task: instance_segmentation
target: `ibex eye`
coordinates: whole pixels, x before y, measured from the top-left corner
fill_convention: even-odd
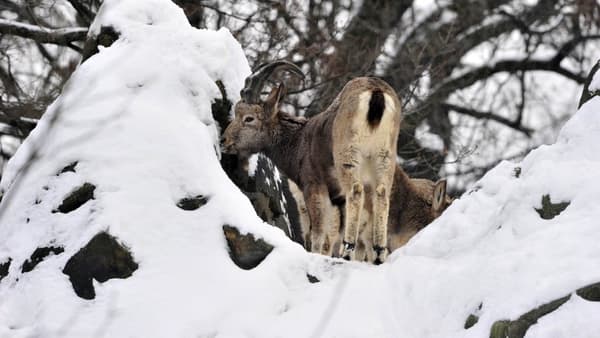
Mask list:
[[[249,123],[254,121],[254,117],[252,116],[246,116],[245,118],[244,116],[243,122],[245,123]]]

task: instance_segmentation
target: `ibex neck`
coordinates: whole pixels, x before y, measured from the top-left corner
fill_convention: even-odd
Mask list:
[[[305,119],[292,116],[281,112],[278,117],[279,122],[273,131],[272,138],[272,142],[265,150],[265,155],[271,159],[274,163],[284,174],[295,182],[298,182],[299,176],[299,162],[301,135],[306,123]]]

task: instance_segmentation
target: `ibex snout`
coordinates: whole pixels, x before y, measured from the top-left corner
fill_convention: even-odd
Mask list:
[[[233,143],[234,142],[230,142],[224,141],[221,147],[223,153],[228,154],[236,154],[236,150]]]
[[[235,146],[235,139],[232,134],[232,128],[231,123],[226,129],[223,135],[221,146],[222,152],[226,154],[237,154],[237,150]]]

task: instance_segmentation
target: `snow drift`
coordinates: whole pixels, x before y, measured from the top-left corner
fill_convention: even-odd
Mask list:
[[[279,230],[262,222],[245,196],[228,179],[218,162],[218,129],[211,115],[211,102],[221,95],[214,81],[221,80],[229,96],[235,101],[250,70],[241,48],[227,30],[207,31],[190,28],[182,11],[168,0],[136,1],[106,0],[91,30],[93,35],[109,24],[119,32],[119,39],[83,63],[9,164],[0,184],[3,194],[0,218],[0,337],[487,337],[494,322],[516,319],[530,310],[571,293],[570,299],[528,329],[527,337],[588,337],[600,332],[600,304],[583,299],[573,291],[600,280],[600,234],[598,200],[600,164],[600,97],[591,98],[564,127],[555,145],[537,148],[520,163],[503,162],[485,176],[474,190],[455,202],[444,215],[396,252],[381,266],[341,262],[306,252]],[[69,261],[100,241],[116,245],[125,270],[115,278],[93,278],[93,294],[77,294],[69,274]],[[265,260],[251,270],[240,269],[230,258],[223,230],[225,224],[250,233],[275,247]],[[464,325],[468,316],[479,319],[467,330]],[[199,202],[193,207],[181,207],[191,200]]]

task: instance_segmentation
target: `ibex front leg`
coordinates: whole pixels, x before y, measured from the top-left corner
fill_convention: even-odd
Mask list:
[[[329,256],[332,256],[333,245],[338,238],[339,230],[339,212],[332,204],[326,187],[319,185],[310,185],[304,191],[305,201],[310,221],[310,251]]]
[[[392,162],[390,153],[387,149],[383,149],[378,152],[376,160],[376,184],[375,193],[373,197],[374,212],[373,213],[373,250],[374,264],[381,264],[386,259],[387,253],[387,233],[389,212],[390,200],[390,193],[393,182],[394,170],[395,168]]]

